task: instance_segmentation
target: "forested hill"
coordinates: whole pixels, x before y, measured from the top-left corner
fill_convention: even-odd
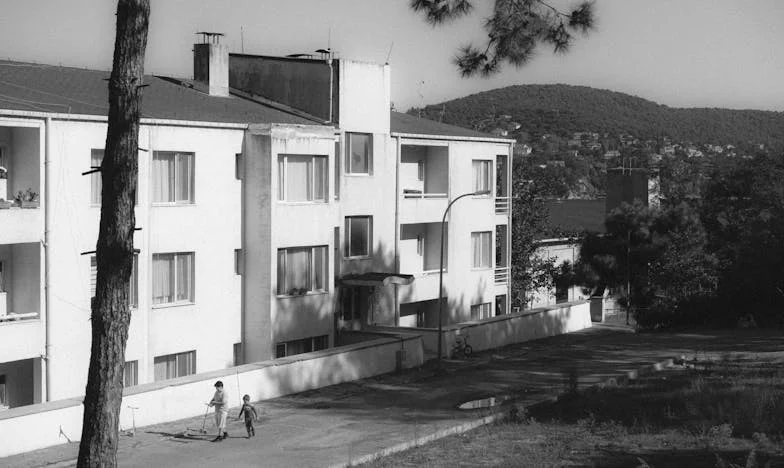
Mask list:
[[[482,131],[492,131],[498,127],[510,130],[510,137],[528,134],[535,136],[545,133],[564,135],[582,131],[615,134],[631,134],[638,138],[654,138],[666,135],[678,141],[721,144],[763,143],[778,148],[784,147],[784,112],[706,108],[673,108],[627,94],[581,86],[561,85],[517,85],[484,92],[426,107],[422,116],[428,118]],[[515,125],[505,128],[509,123],[522,125],[519,129],[513,132]],[[417,109],[408,112],[417,115]]]

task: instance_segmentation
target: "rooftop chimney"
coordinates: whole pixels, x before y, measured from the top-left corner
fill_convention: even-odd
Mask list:
[[[229,58],[228,47],[220,43],[221,33],[199,32],[201,36],[201,43],[194,44],[194,70],[193,75],[196,88],[212,96],[229,97]]]

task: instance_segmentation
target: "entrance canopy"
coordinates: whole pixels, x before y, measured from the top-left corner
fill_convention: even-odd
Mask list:
[[[366,272],[368,273],[344,275],[340,280],[341,284],[351,286],[384,286],[392,284],[403,285],[410,285],[414,280],[414,276],[406,274],[399,274],[375,272]]]

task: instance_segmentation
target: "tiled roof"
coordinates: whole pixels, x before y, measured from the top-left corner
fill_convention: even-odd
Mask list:
[[[391,132],[404,134],[427,135],[477,138],[486,139],[500,139],[496,135],[479,132],[456,126],[437,122],[398,112],[391,111]]]
[[[571,200],[551,200],[546,202],[546,206],[549,212],[548,219],[550,226],[567,234],[577,234],[585,231],[602,233],[605,232],[604,220],[605,220],[605,199],[590,200],[573,199]]]
[[[0,109],[40,112],[105,116],[108,112],[108,95],[107,80],[110,72],[66,67],[6,61],[0,61]],[[192,88],[188,81],[146,75],[142,101],[142,117],[155,119],[231,123],[275,123],[316,125],[315,121],[237,96],[225,97],[210,96]]]

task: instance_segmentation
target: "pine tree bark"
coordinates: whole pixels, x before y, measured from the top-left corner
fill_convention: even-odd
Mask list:
[[[134,255],[133,236],[135,225],[134,205],[137,182],[138,150],[138,136],[143,78],[143,69],[150,10],[149,0],[118,0],[115,45],[112,70],[109,82],[109,103],[108,126],[104,156],[101,166],[102,188],[102,205],[98,239],[96,248],[97,266],[96,294],[93,300],[91,317],[92,335],[91,355],[84,404],[83,426],[78,458],[78,467],[116,467],[120,409],[122,401],[124,356],[130,321],[129,300],[129,285]]]

